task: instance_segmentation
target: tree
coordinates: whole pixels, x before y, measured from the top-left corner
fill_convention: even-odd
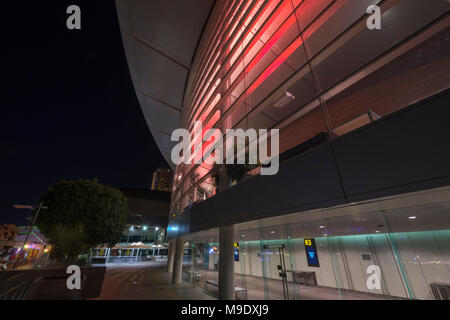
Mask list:
[[[41,211],[37,221],[37,225],[42,232],[48,237],[54,246],[58,246],[58,241],[62,241],[64,230],[70,230],[79,233],[85,245],[74,244],[74,247],[87,248],[102,244],[114,245],[120,238],[127,222],[129,213],[128,203],[127,199],[120,190],[100,184],[97,180],[63,180],[48,188],[40,199],[49,209]]]
[[[65,226],[61,224],[57,224],[52,228],[51,235],[52,248],[51,253],[52,258],[59,262],[66,262],[71,263],[77,258],[79,254],[85,252],[90,248],[87,243],[86,238],[86,234],[84,226],[80,223],[72,226]]]

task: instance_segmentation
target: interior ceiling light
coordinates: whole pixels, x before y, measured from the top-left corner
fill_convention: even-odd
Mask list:
[[[295,96],[290,93],[287,91],[286,90],[284,94],[274,105],[274,107],[278,108],[282,108],[284,106],[288,104],[295,99]]]

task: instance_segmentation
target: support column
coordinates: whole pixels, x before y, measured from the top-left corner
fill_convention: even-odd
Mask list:
[[[175,246],[175,250],[173,266],[173,272],[172,283],[175,284],[181,283],[182,277],[182,266],[183,262],[184,244],[184,237],[180,237],[176,239]]]
[[[233,226],[228,226],[226,227],[220,227],[219,234],[219,300],[235,300],[234,281],[234,237]]]
[[[175,240],[170,240],[169,243],[168,254],[167,267],[167,271],[168,273],[172,273],[173,271],[174,260],[175,252]]]

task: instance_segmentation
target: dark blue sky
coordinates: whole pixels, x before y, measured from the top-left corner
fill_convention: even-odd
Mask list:
[[[0,134],[0,223],[23,223],[26,213],[12,208],[14,203],[27,204],[37,203],[41,195],[47,187],[61,179],[98,178],[99,182],[114,186],[137,188],[149,188],[153,170],[159,167],[167,167],[153,139],[142,114],[129,75],[113,1],[9,1],[3,5],[1,24],[1,72],[2,82]],[[82,31],[69,31],[66,27],[66,8],[72,4],[80,5],[82,12]]]

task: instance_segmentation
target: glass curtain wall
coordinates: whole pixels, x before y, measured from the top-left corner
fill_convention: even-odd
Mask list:
[[[449,88],[450,84],[448,58],[450,47],[446,0],[428,2],[420,0],[383,1],[365,0],[251,0],[217,1],[201,42],[187,86],[182,114],[182,125],[194,134],[194,121],[203,121],[202,133],[211,128],[218,128],[224,136],[227,129],[280,129],[280,153],[304,146],[316,145],[336,138]],[[202,201],[231,186],[230,182],[218,177],[217,168],[204,162],[200,164],[185,164],[177,166],[172,196],[171,216],[175,217],[197,202]],[[381,8],[382,30],[367,29],[367,7],[377,3]],[[203,154],[211,148],[215,142],[211,141],[201,147]],[[192,151],[199,144],[193,140]]]
[[[450,203],[450,188],[439,189],[360,203],[294,214],[235,225],[235,283],[237,299],[287,299],[291,300],[328,299],[368,300],[389,299],[415,299],[424,300],[449,299],[450,279]],[[197,261],[186,268],[186,281],[191,281],[211,295],[217,297],[218,269],[219,260],[217,239],[206,234],[218,232],[214,230],[190,235]],[[192,269],[196,272],[193,277],[188,277]]]
[[[183,260],[183,280],[190,283],[195,287],[199,287],[207,293],[216,297],[218,296],[218,280],[219,258],[219,250],[218,229],[212,229],[195,235],[191,235],[187,240]]]

